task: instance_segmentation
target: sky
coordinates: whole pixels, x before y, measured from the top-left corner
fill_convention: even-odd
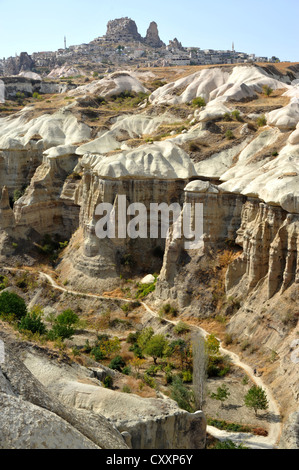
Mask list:
[[[213,49],[226,50],[231,49],[234,41],[235,50],[267,57],[277,56],[282,61],[299,62],[299,0],[217,0],[152,0],[148,1],[124,0],[105,1],[101,0],[51,0],[47,2],[32,0],[0,0],[0,58],[12,56],[25,52],[53,51],[64,47],[64,35],[68,46],[86,43],[106,33],[107,21],[127,16],[136,22],[139,33],[144,36],[151,20],[157,23],[160,37],[166,44],[176,37],[184,47],[199,47],[203,49]]]

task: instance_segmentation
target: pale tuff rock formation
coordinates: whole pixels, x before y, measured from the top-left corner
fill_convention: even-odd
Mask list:
[[[6,185],[11,196],[16,189],[21,190],[29,185],[37,167],[43,162],[43,152],[49,148],[64,145],[81,142],[89,139],[91,134],[91,129],[83,123],[79,123],[76,117],[72,114],[71,109],[65,108],[60,110],[52,115],[46,114],[33,119],[27,119],[30,115],[30,108],[24,108],[22,111],[13,117],[4,118],[0,119],[0,187]]]
[[[143,41],[148,45],[152,47],[157,48],[163,47],[166,45],[161,40],[159,36],[157,24],[155,21],[151,22],[147,31],[146,36]]]
[[[78,147],[76,153],[77,155],[81,156],[85,154],[104,154],[107,152],[118,149],[129,150],[126,140],[129,139],[140,138],[144,135],[149,135],[155,132],[161,124],[171,123],[175,118],[170,114],[166,113],[162,115],[152,116],[143,113],[136,115],[123,115],[116,118],[109,130],[99,133],[97,138],[89,142]]]
[[[246,199],[241,196],[237,196],[222,190],[208,181],[196,180],[187,184],[184,189],[184,202],[194,204],[198,203],[203,205],[203,247],[194,252],[203,254],[207,249],[212,248],[219,243],[229,240],[233,240],[236,232],[240,225],[240,214],[244,203]],[[178,300],[181,307],[185,307],[185,296],[183,296],[175,282],[178,270],[179,260],[184,248],[184,242],[183,238],[173,238],[173,233],[171,232],[169,237],[166,241],[165,252],[162,268],[157,283],[156,290],[157,296],[165,300],[169,298]],[[192,249],[189,253],[193,253]]]
[[[38,80],[41,81],[42,79],[40,75],[34,72],[28,71],[23,71],[19,73],[19,76],[27,78],[34,80]]]
[[[270,204],[279,205],[284,209],[290,212],[298,213],[298,158],[299,146],[286,146],[282,149],[277,158],[273,159],[270,154],[268,158],[260,159],[255,157],[260,154],[262,149],[274,144],[279,138],[281,134],[277,128],[269,128],[262,132],[246,146],[239,155],[236,164],[227,171],[221,175],[220,180],[224,182],[220,185],[224,190],[249,196],[257,197]]]
[[[69,96],[77,96],[89,94],[95,94],[99,95],[103,97],[108,97],[122,93],[126,91],[129,92],[140,93],[138,92],[147,93],[148,91],[141,83],[137,78],[128,72],[124,71],[115,72],[106,77],[99,80],[94,81],[86,85],[79,86],[76,89],[69,92]]]
[[[178,147],[169,142],[165,141],[155,143],[151,145],[146,145],[108,157],[98,156],[95,158],[87,155],[82,162],[83,166],[90,165],[94,173],[105,179],[115,179],[130,178],[167,180],[186,179],[196,175],[193,163],[192,163],[188,154]]]
[[[127,447],[121,435],[103,416],[91,412],[72,409],[62,404],[35,378],[24,364],[11,352],[10,347],[17,348],[18,344],[1,335],[5,343],[5,363],[1,364],[0,375],[0,404],[1,410],[0,421],[1,449],[17,448],[36,449],[95,449],[104,448],[123,449]]]
[[[69,77],[80,76],[80,75],[84,76],[85,74],[79,69],[73,66],[65,65],[63,66],[57,66],[46,76],[49,78],[54,78]]]
[[[299,98],[292,98],[290,104],[280,109],[272,111],[266,115],[267,121],[269,125],[275,126],[283,130],[291,130],[295,129],[297,124],[299,120]]]
[[[174,401],[166,398],[142,398],[133,394],[126,394],[108,389],[101,386],[100,382],[92,377],[92,371],[78,366],[61,365],[37,354],[27,353],[24,361],[26,366],[51,394],[55,396],[69,409],[79,410],[82,415],[92,413],[100,417],[105,416],[121,433],[126,432],[130,434],[130,441],[133,448],[138,449],[155,449],[168,448],[185,449],[204,448],[206,421],[202,412],[190,413],[180,409]],[[116,372],[107,369],[108,375]]]
[[[166,103],[172,104],[187,103],[200,96],[204,98],[206,102],[217,100],[225,102],[230,101],[242,101],[251,100],[257,97],[256,92],[262,92],[262,86],[267,85],[274,89],[289,88],[289,85],[276,78],[269,75],[260,67],[244,66],[236,66],[232,68],[227,67],[204,69],[200,71],[159,88],[153,92],[149,98],[150,102],[154,104],[159,104]],[[179,94],[175,93],[180,90]],[[185,91],[181,92],[182,88]]]

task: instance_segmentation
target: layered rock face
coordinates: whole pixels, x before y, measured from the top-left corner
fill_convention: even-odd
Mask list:
[[[24,76],[20,75],[16,77],[3,77],[3,81],[5,85],[5,99],[12,100],[16,98],[17,93],[23,93],[27,97],[32,96],[34,92],[41,94],[62,93],[73,87],[71,85],[47,81],[43,81],[41,78],[37,79],[31,78]]]
[[[243,254],[229,266],[226,278],[226,291],[234,290],[235,285],[239,291],[241,284],[246,293],[255,287],[259,281],[266,277],[268,288],[268,298],[272,297],[278,291],[283,292],[294,282],[298,282],[298,249],[299,245],[298,230],[299,216],[290,214],[276,206],[270,206],[255,200],[250,200],[245,203],[242,209],[241,227],[237,231],[236,241],[243,249]]]
[[[153,251],[157,246],[164,250],[165,239],[160,236],[150,239],[150,205],[164,203],[169,205],[175,202],[180,204],[184,186],[193,173],[194,169],[187,157],[179,148],[162,144],[157,144],[150,147],[145,147],[143,151],[131,151],[121,154],[106,158],[85,156],[82,160],[79,167],[83,168],[84,172],[80,197],[81,210],[80,215],[80,224],[84,231],[84,246],[81,263],[85,257],[89,257],[89,266],[93,265],[99,274],[107,271],[108,267],[115,273],[113,265],[119,266],[123,257],[130,254],[135,266],[142,270],[152,270],[162,262],[153,256]],[[141,203],[146,207],[147,225],[146,236],[132,240],[129,236],[126,229],[128,224],[132,217],[125,215],[125,234],[123,238],[118,238],[118,224],[119,198],[122,194],[125,198],[125,213],[130,203]],[[102,203],[110,203],[116,211],[116,234],[115,238],[100,239],[96,234],[96,224],[99,219],[96,215],[96,207]]]
[[[186,238],[173,238],[173,230],[166,242],[166,246],[163,264],[156,287],[156,296],[164,300],[170,299],[178,301],[179,307],[186,307],[190,301],[190,295],[184,294],[185,286],[178,287],[176,280],[179,270],[180,265],[185,253],[187,257],[200,257],[210,250],[216,251],[216,247],[222,243],[234,240],[235,233],[240,224],[241,218],[241,213],[245,198],[241,196],[236,196],[222,191],[216,186],[207,181],[196,180],[186,185],[184,189],[184,203],[189,203],[194,209],[196,205],[202,205],[202,244],[196,248],[192,248],[192,244],[186,249],[188,242]],[[195,221],[191,220],[194,231],[195,225]]]

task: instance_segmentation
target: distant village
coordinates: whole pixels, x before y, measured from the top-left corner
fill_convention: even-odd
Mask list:
[[[159,37],[158,28],[156,22],[151,22],[144,38],[138,33],[136,23],[128,17],[108,21],[106,35],[97,38],[87,44],[73,45],[67,46],[67,38],[64,38],[64,47],[54,52],[48,51],[36,52],[30,55],[24,51],[18,56],[0,59],[0,76],[17,75],[21,72],[30,71],[45,75],[58,66],[92,67],[98,72],[109,67],[131,65],[146,67],[155,67],[201,65],[228,64],[262,62],[279,62],[278,57],[259,57],[254,54],[236,51],[232,43],[232,50],[202,50],[198,47],[183,47],[177,38],[170,40],[168,45],[164,44]]]

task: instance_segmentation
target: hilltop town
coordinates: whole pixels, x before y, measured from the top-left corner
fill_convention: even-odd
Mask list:
[[[0,60],[0,75],[8,76],[30,71],[45,75],[49,74],[53,69],[67,65],[79,67],[77,74],[83,73],[81,69],[93,67],[98,72],[105,71],[107,67],[131,65],[152,67],[229,64],[260,62],[279,62],[278,57],[259,57],[254,54],[236,51],[232,43],[232,50],[214,50],[210,49],[204,50],[198,47],[183,47],[181,42],[176,37],[167,45],[160,39],[157,25],[154,21],[150,23],[144,38],[139,34],[136,24],[132,19],[127,17],[108,21],[107,30],[105,35],[96,38],[90,42],[85,44],[67,46],[66,37],[64,41],[64,47],[55,51],[34,52],[31,56],[26,51],[17,56]]]

